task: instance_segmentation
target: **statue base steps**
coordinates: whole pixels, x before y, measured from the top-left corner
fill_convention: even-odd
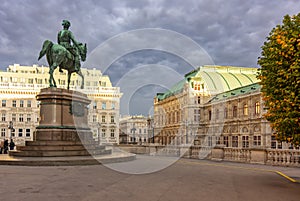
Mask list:
[[[9,156],[16,157],[60,157],[83,156],[87,156],[108,155],[112,153],[112,150],[107,150],[105,146],[97,144],[99,143],[93,139],[93,135],[88,125],[87,117],[88,113],[88,106],[91,102],[87,97],[87,95],[79,92],[65,89],[55,88],[44,88],[37,96],[37,100],[40,101],[40,121],[39,126],[37,126],[34,135],[34,141],[26,141],[24,146],[17,146],[15,151],[9,151]]]

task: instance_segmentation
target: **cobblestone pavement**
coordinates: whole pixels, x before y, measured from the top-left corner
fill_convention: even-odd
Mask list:
[[[105,166],[101,165],[81,166],[63,166],[41,167],[17,166],[0,166],[0,192],[1,196],[0,200],[11,201],[31,201],[40,200],[45,201],[49,200],[54,201],[62,200],[71,201],[90,201],[99,200],[104,201],[108,200],[117,201],[169,201],[185,200],[226,201],[271,200],[286,201],[299,200],[300,184],[292,181],[281,175],[276,172],[277,170],[290,178],[298,179],[300,172],[300,168],[288,168],[246,164],[223,162],[219,162],[185,159],[181,159],[172,165],[154,173],[142,174],[139,175],[122,173],[111,169],[118,167],[117,163]],[[139,164],[140,159],[146,156],[138,156],[136,161],[122,163],[123,167],[129,168]],[[159,163],[169,158],[153,158],[153,163]]]

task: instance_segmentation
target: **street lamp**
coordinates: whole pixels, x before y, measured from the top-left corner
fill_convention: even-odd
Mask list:
[[[152,142],[153,143],[155,142],[154,137],[154,118],[151,119],[150,115],[147,120],[148,125],[148,129],[149,135],[148,134],[149,142],[150,143]],[[151,131],[152,133],[152,141],[151,138]]]
[[[98,124],[97,128],[98,132],[98,144],[100,145],[101,134],[100,130],[101,132],[101,123],[96,123]]]

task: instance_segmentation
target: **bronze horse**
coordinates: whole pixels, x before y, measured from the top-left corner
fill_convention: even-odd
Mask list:
[[[72,72],[73,73],[77,73],[82,79],[81,89],[85,88],[84,87],[84,78],[82,74],[81,70],[76,70],[74,66],[74,56],[64,47],[58,44],[53,44],[50,40],[46,40],[43,44],[42,50],[40,52],[38,60],[40,60],[45,54],[50,68],[49,73],[50,74],[49,83],[50,87],[56,87],[56,83],[54,78],[53,75],[54,70],[59,66],[62,69],[64,69],[68,71],[68,80],[67,89],[69,89],[70,80]],[[87,48],[85,43],[84,46],[81,42],[78,47],[79,53],[82,61],[86,61]]]

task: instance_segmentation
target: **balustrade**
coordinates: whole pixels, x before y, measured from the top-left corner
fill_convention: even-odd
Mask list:
[[[273,150],[268,149],[267,152],[267,156],[266,163],[271,165],[286,166],[291,166],[300,167],[300,150]]]

